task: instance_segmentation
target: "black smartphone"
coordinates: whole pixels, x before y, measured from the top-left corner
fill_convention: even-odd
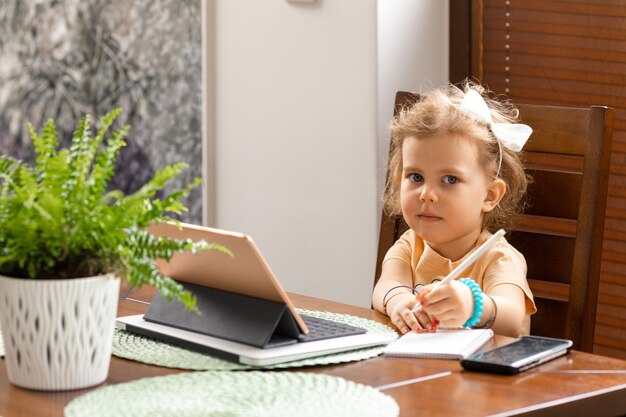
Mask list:
[[[569,340],[535,336],[522,336],[520,339],[507,345],[497,347],[474,355],[466,359],[461,360],[461,365],[468,370],[504,374],[516,374],[558,357],[567,353],[572,348],[572,341]]]

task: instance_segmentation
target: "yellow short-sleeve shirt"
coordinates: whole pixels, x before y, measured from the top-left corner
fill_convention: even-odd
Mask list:
[[[528,333],[530,321],[528,316],[536,312],[536,307],[526,278],[527,266],[523,255],[507,242],[505,238],[501,238],[481,257],[463,273],[459,277],[468,277],[476,281],[483,291],[487,293],[496,286],[507,283],[518,286],[525,293],[525,305],[527,318],[525,328]],[[390,259],[396,259],[408,263],[412,272],[413,285],[428,285],[437,279],[441,279],[447,275],[470,254],[454,262],[440,255],[409,228],[388,251],[384,259],[383,263]],[[476,243],[475,248],[485,242],[492,234],[485,229],[480,235]]]

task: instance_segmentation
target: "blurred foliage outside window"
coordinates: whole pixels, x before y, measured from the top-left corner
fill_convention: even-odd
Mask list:
[[[39,131],[47,119],[53,118],[63,139],[69,141],[77,121],[86,113],[97,119],[118,106],[124,111],[118,123],[132,126],[127,138],[128,144],[120,154],[116,175],[110,186],[128,192],[136,190],[160,168],[177,162],[186,162],[190,167],[170,187],[179,187],[202,175],[201,0],[2,0],[0,7],[0,152],[32,161],[33,151],[26,125],[29,121]],[[186,203],[190,210],[182,219],[199,224],[202,219],[202,203],[200,186],[193,191]]]

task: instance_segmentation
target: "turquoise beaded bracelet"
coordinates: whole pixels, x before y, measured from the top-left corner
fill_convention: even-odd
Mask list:
[[[483,302],[482,291],[479,285],[473,280],[469,278],[462,278],[458,280],[458,281],[468,286],[473,295],[474,303],[474,307],[472,316],[464,323],[463,327],[472,327],[478,324],[482,318],[483,310]]]

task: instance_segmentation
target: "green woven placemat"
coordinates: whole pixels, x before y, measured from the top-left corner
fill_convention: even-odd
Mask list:
[[[399,408],[394,399],[373,388],[340,378],[326,375],[291,372],[219,372],[214,371],[185,373],[167,376],[146,378],[101,388],[74,399],[65,408],[64,417],[162,417],[204,417],[209,416],[218,417],[257,417],[270,416],[274,417],[351,416],[359,417],[370,416],[383,417],[399,415]]]
[[[169,344],[121,330],[116,329],[114,333],[112,353],[116,356],[140,362],[159,366],[191,370],[241,370],[255,368],[251,366],[234,363],[205,354],[170,345]],[[362,360],[380,355],[384,346],[377,346],[289,362],[266,367],[267,368],[286,368],[333,364]],[[371,320],[345,314],[306,310],[298,309],[300,314],[332,320],[363,328],[371,332],[387,334],[397,338],[396,332],[389,327]]]

